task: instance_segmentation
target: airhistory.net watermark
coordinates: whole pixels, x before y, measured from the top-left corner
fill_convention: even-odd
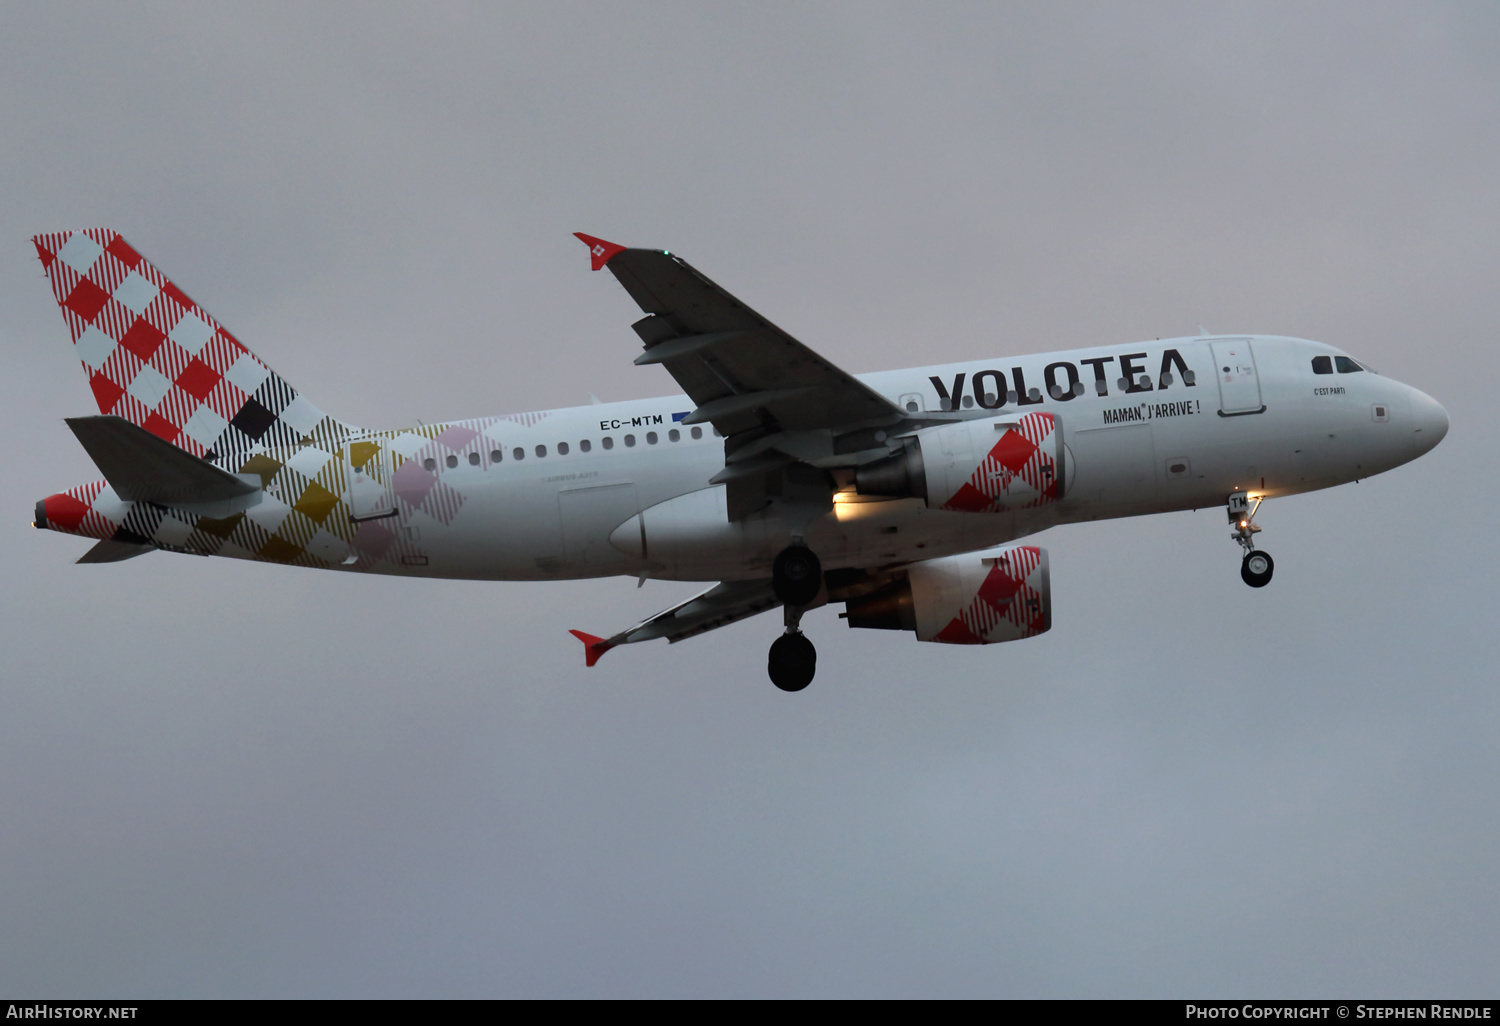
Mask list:
[[[5,1018],[10,1019],[134,1019],[139,1006],[107,1005],[81,1005],[70,1003],[15,1003],[7,1005]]]

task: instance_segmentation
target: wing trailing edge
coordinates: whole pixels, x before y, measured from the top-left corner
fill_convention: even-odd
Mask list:
[[[759,580],[722,582],[635,625],[608,638],[601,638],[576,629],[568,631],[585,645],[586,665],[592,667],[603,654],[614,647],[664,637],[672,644],[777,607],[781,604],[774,594],[770,580]],[[822,598],[806,608],[814,608],[827,602]]]

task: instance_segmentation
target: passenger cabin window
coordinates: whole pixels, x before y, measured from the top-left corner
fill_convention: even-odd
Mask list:
[[[1349,357],[1343,356],[1337,356],[1335,359],[1335,365],[1339,374],[1348,373],[1359,372],[1365,369]]]
[[[674,442],[678,442],[680,439],[680,431],[676,428],[669,430],[668,435],[669,441]]]
[[[430,457],[423,460],[423,465],[425,470],[430,471],[435,471],[437,466],[436,460]]]
[[[535,448],[536,457],[541,458],[547,456],[547,449],[545,445],[537,445]]]
[[[458,458],[456,454],[451,454],[446,457],[446,464],[449,469],[455,469],[458,465]]]
[[[614,444],[613,440],[611,436],[605,436],[602,440],[602,445],[605,450],[610,450],[613,448]]]
[[[626,447],[632,447],[636,444],[636,440],[634,434],[628,434],[623,437]]]
[[[482,458],[478,452],[471,452],[468,457],[468,461],[471,466],[479,466]]]
[[[1328,355],[1314,357],[1311,362],[1312,369],[1315,374],[1324,375],[1333,374],[1332,359]]]
[[[695,426],[691,428],[691,439],[698,440],[702,438],[702,428]]]
[[[557,446],[557,451],[559,455],[567,455],[569,452],[569,445],[565,442],[560,442]]]
[[[579,447],[581,452],[587,453],[591,451],[591,441],[587,439],[579,441]]]
[[[502,462],[503,456],[502,450],[497,448],[491,451],[490,456],[492,463],[497,463]]]
[[[515,447],[512,454],[514,460],[520,461],[524,459],[525,454],[524,449],[520,447]]]
[[[648,432],[646,436],[647,444],[654,445],[658,443],[658,436],[656,432]]]

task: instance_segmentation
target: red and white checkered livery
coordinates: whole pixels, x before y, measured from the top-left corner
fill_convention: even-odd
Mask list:
[[[295,445],[312,437],[330,441],[348,430],[294,390],[112,230],[92,229],[37,235],[33,240],[101,412],[120,416],[195,455],[211,459],[278,446]]]
[[[939,507],[943,509],[966,512],[995,512],[1036,507],[1055,501],[1062,496],[1061,435],[1056,417],[1049,413],[1030,413],[1001,426],[999,436],[979,459],[970,476]],[[970,424],[970,430],[983,430]]]
[[[958,644],[991,644],[1031,637],[1050,630],[1050,572],[1046,551],[1038,547],[1023,545],[998,550],[932,560],[913,565],[908,571],[919,640]]]

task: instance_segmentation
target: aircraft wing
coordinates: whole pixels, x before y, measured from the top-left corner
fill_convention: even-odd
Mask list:
[[[677,256],[664,251],[626,248],[575,232],[592,250],[594,270],[606,266],[647,315],[632,326],[646,346],[636,365],[661,363],[698,406],[683,423],[710,422],[726,438],[745,432],[825,429],[839,431],[898,423],[904,415],[895,405],[762,317]]]
[[[634,626],[605,639],[577,630],[569,631],[584,644],[587,665],[592,667],[605,652],[616,646],[664,637],[673,643],[730,624],[781,605],[773,592],[770,579],[722,582],[679,604],[662,611]]]

